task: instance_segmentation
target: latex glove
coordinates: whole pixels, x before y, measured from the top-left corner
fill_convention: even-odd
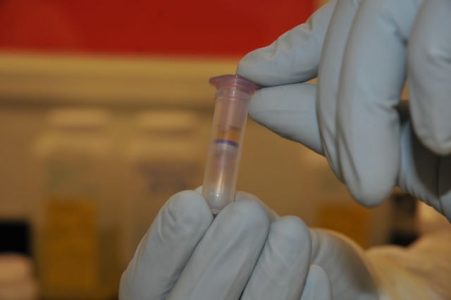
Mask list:
[[[200,193],[193,191],[186,191],[173,196],[160,211],[150,229],[139,245],[134,257],[122,277],[120,287],[120,300],[158,300],[162,299],[177,300],[218,300],[241,299],[276,300],[378,299],[378,290],[367,260],[357,246],[339,235],[319,230],[309,230],[302,221],[294,217],[279,218],[265,208],[254,196],[238,193],[237,200],[226,207],[214,218]]]
[[[257,92],[250,105],[250,113],[253,118],[283,136],[301,142],[316,151],[325,155],[335,173],[348,187],[353,196],[364,205],[372,205],[380,203],[398,183],[404,190],[421,199],[451,220],[451,124],[448,120],[451,112],[451,81],[451,36],[448,31],[451,26],[451,2],[447,0],[420,1],[416,0],[343,0],[332,1],[314,14],[308,22],[286,33],[270,46],[251,52],[242,59],[238,68],[238,74],[266,87]],[[406,122],[402,123],[397,108],[407,71],[409,78],[411,119],[407,116]],[[319,75],[318,87],[305,82]],[[412,123],[419,138],[413,134]]]

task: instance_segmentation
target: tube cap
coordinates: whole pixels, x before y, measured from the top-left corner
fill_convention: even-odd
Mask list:
[[[226,75],[222,75],[210,78],[209,83],[216,87],[218,89],[231,88],[235,88],[240,90],[245,93],[252,94],[258,89],[258,85],[236,74],[228,74]]]

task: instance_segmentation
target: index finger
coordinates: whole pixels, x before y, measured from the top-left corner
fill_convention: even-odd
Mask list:
[[[243,57],[239,63],[237,71],[238,74],[262,86],[271,86],[303,82],[316,77],[325,34],[333,11],[337,0],[333,0],[313,14],[306,23],[297,26],[282,35],[273,43],[269,46],[254,50]]]

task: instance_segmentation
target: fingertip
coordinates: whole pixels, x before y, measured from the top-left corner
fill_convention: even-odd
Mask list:
[[[235,201],[246,201],[246,199],[250,199],[252,201],[259,202],[261,205],[261,200],[256,196],[252,194],[246,192],[240,191],[236,192]]]
[[[268,110],[270,105],[274,105],[273,101],[270,101],[271,97],[268,95],[269,88],[263,88],[258,90],[257,90],[252,97],[248,107],[249,113],[253,118],[258,118],[259,114],[260,113]]]
[[[285,33],[281,36],[273,43],[265,47],[257,49],[245,55],[240,61],[237,68],[237,74],[262,86],[274,86],[306,81],[316,77],[319,60],[319,54],[314,52],[310,53],[306,52],[300,53],[302,47],[307,47],[303,44],[296,48],[296,44],[313,43],[307,39],[311,32],[303,28],[307,25],[302,24]],[[299,68],[293,68],[294,63],[298,64]],[[314,53],[318,57],[312,57]],[[299,59],[300,55],[304,59]]]
[[[242,193],[241,196],[236,199],[236,201],[226,207],[223,211],[228,213],[232,212],[231,213],[235,215],[238,220],[239,218],[244,228],[249,228],[250,230],[254,230],[258,228],[265,228],[269,227],[270,220],[267,212],[265,208],[255,196],[249,196]]]
[[[348,184],[348,187],[351,194],[358,202],[366,207],[374,207],[381,204],[389,195],[393,187],[394,187],[394,183],[382,183],[379,185],[376,183],[363,183],[361,182],[357,184]]]
[[[298,255],[303,254],[299,252],[304,252],[308,258],[310,257],[311,243],[310,231],[303,221],[297,217],[293,216],[286,216],[279,219],[272,224],[271,230],[271,234],[274,236],[281,237],[285,240],[285,244],[289,245]]]
[[[173,220],[174,222],[186,224],[188,226],[197,226],[206,223],[210,223],[213,217],[206,201],[198,191],[186,190],[187,191],[182,191],[175,194],[171,197],[163,208],[161,213],[167,215],[169,219]]]
[[[244,192],[238,191],[240,192],[237,192],[235,200],[237,200],[247,198],[257,201],[265,210],[271,222],[272,221],[277,220],[279,217],[275,211],[270,208],[261,200],[256,196],[252,194]]]
[[[344,182],[352,196],[361,204],[367,207],[372,207],[380,204],[390,193],[393,188],[396,184],[400,167],[400,150],[399,139],[394,132],[390,132],[389,137],[377,133],[384,130],[366,129],[367,136],[373,134],[374,138],[373,142],[366,141],[367,137],[361,138],[360,141],[350,134],[346,136],[342,134],[342,137],[338,142],[340,169],[343,176]],[[380,141],[384,141],[383,145],[373,144]],[[377,136],[382,138],[375,138]]]
[[[416,129],[415,130],[420,141],[430,150],[436,154],[443,156],[447,155],[451,153],[451,132],[441,130],[443,120],[437,120],[429,120],[427,126],[421,126],[421,129]],[[414,126],[416,128],[419,126]]]
[[[279,87],[273,87],[269,88],[263,88],[256,91],[251,100],[249,104],[248,111],[252,119],[266,127],[277,132],[279,129],[279,124],[282,120],[280,115],[283,110],[282,105],[283,105],[280,97],[275,97],[278,93]],[[282,124],[282,128],[284,127]]]
[[[238,64],[237,69],[237,74],[259,85],[263,86],[267,86],[271,85],[271,78],[265,78],[268,71],[266,66],[265,52],[269,52],[271,45],[267,46],[268,47],[259,48],[248,53],[242,58]]]
[[[244,56],[238,64],[237,73],[242,76],[262,86],[272,86],[306,81],[316,77],[319,63],[321,50],[328,25],[335,6],[336,1],[332,1],[332,3],[325,5],[312,15],[310,19],[305,23],[295,27],[282,35],[271,45],[253,51]]]
[[[288,85],[267,88],[263,88],[256,93],[250,102],[249,112],[252,118],[259,123],[285,138],[301,143],[314,151],[318,153],[322,152],[321,142],[316,111],[316,86],[311,84],[292,84]]]
[[[449,81],[451,74],[451,37],[449,33],[451,6],[449,1],[442,0],[438,1],[425,1],[418,12],[407,49],[407,58],[409,78],[410,104],[411,114],[415,132],[424,145],[436,154],[446,155],[451,153],[451,124],[448,120],[451,107],[449,99],[451,88]]]
[[[255,196],[241,192],[238,192],[235,200],[222,209],[216,217],[213,223],[214,225],[219,226],[218,224],[232,224],[234,225],[222,227],[235,232],[253,232],[257,236],[266,235],[269,229],[271,217],[259,200]]]

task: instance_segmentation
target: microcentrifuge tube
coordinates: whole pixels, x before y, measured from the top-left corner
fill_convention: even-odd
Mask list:
[[[234,200],[239,163],[248,109],[248,104],[251,97],[257,88],[255,84],[237,75],[225,75],[211,78],[210,83],[217,88],[215,99],[215,109],[213,118],[212,131],[203,183],[202,192],[213,214],[217,214],[221,209]]]

